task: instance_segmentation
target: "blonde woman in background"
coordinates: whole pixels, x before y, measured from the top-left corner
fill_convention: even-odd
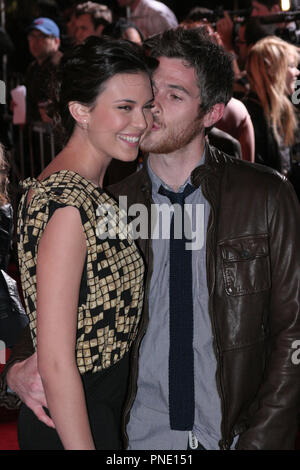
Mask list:
[[[250,51],[247,64],[247,70],[251,91],[244,101],[253,122],[255,133],[255,161],[273,168],[287,176],[289,175],[291,167],[291,148],[294,142],[294,136],[297,125],[295,110],[290,98],[294,91],[296,80],[300,72],[297,67],[299,60],[299,48],[274,36],[268,36],[255,44]]]

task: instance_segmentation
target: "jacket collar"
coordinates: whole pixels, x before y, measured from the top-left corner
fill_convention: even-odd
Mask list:
[[[210,146],[206,141],[205,146],[205,163],[198,166],[192,171],[191,176],[191,181],[194,186],[198,187],[202,184],[203,180],[214,174],[216,174],[221,168],[226,161],[226,155],[221,152],[215,148]],[[152,190],[152,185],[150,177],[148,173],[147,166],[147,156],[140,172],[140,179],[141,190],[147,195],[151,196]]]

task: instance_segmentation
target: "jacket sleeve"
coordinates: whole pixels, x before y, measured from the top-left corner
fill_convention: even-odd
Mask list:
[[[268,206],[268,212],[271,258],[271,270],[272,284],[270,298],[269,329],[270,351],[263,382],[256,397],[255,412],[250,420],[249,427],[240,437],[236,449],[285,450],[294,449],[300,409],[300,366],[299,362],[300,336],[300,271],[299,267],[300,253],[300,223],[299,204],[295,194],[290,184],[285,179],[281,184],[277,197],[269,197]]]
[[[26,359],[31,356],[34,352],[30,331],[29,325],[25,327],[20,337],[18,343],[14,347],[6,364],[0,376],[0,404],[5,406],[8,408],[14,408],[20,404],[20,400],[14,394],[10,394],[7,390],[7,386],[6,377],[9,370],[15,363],[20,362]]]

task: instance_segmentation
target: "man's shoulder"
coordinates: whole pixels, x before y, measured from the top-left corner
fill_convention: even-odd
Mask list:
[[[252,191],[258,194],[260,191],[273,190],[277,191],[284,183],[287,183],[287,178],[275,170],[267,166],[238,159],[230,156],[213,147],[210,147],[210,165],[212,168],[219,169],[223,175],[225,185],[232,190],[241,191]]]
[[[124,179],[119,182],[114,184],[107,187],[107,191],[115,197],[122,195],[126,195],[130,196],[137,193],[141,192],[145,184],[150,183],[147,175],[147,171],[144,167],[142,169],[130,175]]]
[[[172,17],[173,20],[177,22],[176,16],[175,15],[173,11],[165,4],[159,1],[153,0],[142,0],[139,6],[137,6],[146,10],[147,9],[156,14],[164,16]]]

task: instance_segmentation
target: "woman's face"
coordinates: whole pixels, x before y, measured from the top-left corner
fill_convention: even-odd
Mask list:
[[[111,78],[104,84],[104,88],[98,97],[95,106],[89,111],[87,135],[90,143],[97,153],[106,159],[113,158],[124,161],[133,161],[137,156],[140,142],[146,132],[152,128],[153,121],[151,109],[153,105],[153,96],[152,89],[149,77],[145,72],[131,74],[123,73],[118,74]]]
[[[286,80],[286,91],[289,96],[293,94],[295,90],[295,86],[297,78],[298,77],[300,72],[297,67],[298,65],[296,57],[295,57],[291,55],[289,58],[288,71],[287,69]]]

